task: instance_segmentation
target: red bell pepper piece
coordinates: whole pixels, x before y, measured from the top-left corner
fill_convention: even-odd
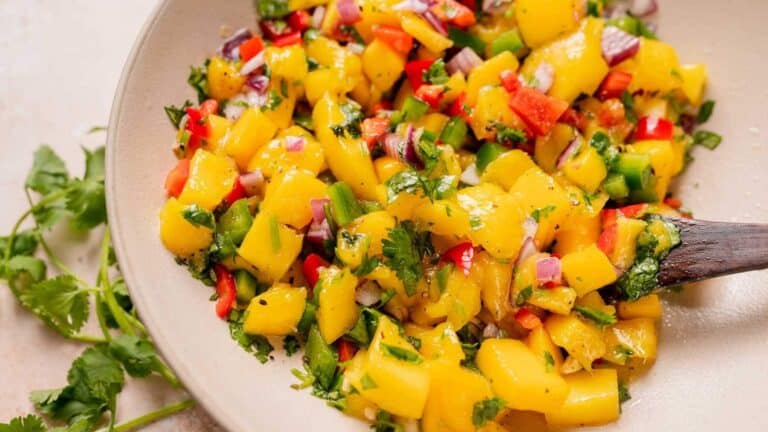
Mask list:
[[[467,277],[470,273],[474,257],[475,251],[474,247],[471,242],[463,242],[451,248],[444,253],[441,258],[441,262],[452,262],[457,268],[462,270]]]
[[[475,24],[476,18],[473,9],[453,0],[437,0],[436,4],[430,7],[430,11],[441,21],[453,24],[459,27],[467,27]]]
[[[282,36],[278,37],[272,40],[273,45],[277,47],[283,47],[301,43],[302,38],[301,36],[301,32],[295,31]]]
[[[309,285],[310,290],[314,288],[319,278],[319,269],[322,267],[326,267],[330,264],[319,255],[313,253],[308,255],[304,261],[302,267],[303,273],[306,280]]]
[[[383,25],[379,26],[376,26],[372,29],[374,37],[386,44],[394,50],[399,53],[407,56],[413,47],[413,37],[398,27]]]
[[[250,39],[244,42],[240,45],[239,50],[240,56],[243,62],[247,62],[254,57],[263,50],[264,46],[263,39],[259,36],[255,36]]]
[[[426,84],[421,86],[417,89],[415,93],[415,97],[430,105],[433,109],[437,109],[442,98],[444,91],[445,87],[442,85],[428,85]]]
[[[521,87],[511,95],[509,103],[510,108],[523,119],[526,123],[537,136],[544,136],[548,134],[562,115],[569,107],[567,102],[546,95],[534,89],[525,87]]]
[[[607,75],[602,82],[596,94],[597,98],[603,101],[613,98],[619,98],[628,87],[633,77],[631,73],[615,70]]]
[[[404,70],[414,92],[420,87],[425,84],[424,79],[424,74],[429,68],[433,62],[433,60],[414,60],[406,64]]]
[[[238,176],[235,181],[231,190],[224,198],[224,202],[227,208],[229,207],[237,201],[243,198],[247,197],[247,193]]]
[[[168,174],[166,178],[165,185],[166,192],[169,197],[178,197],[181,193],[188,179],[189,175],[190,160],[185,158],[186,159],[180,159],[177,164]]]
[[[345,362],[351,360],[354,356],[357,351],[357,346],[353,343],[344,339],[340,339],[338,342],[338,348],[339,362]]]
[[[598,123],[602,126],[607,128],[618,125],[626,121],[625,112],[625,108],[623,104],[620,100],[613,98],[615,99],[609,99],[602,103],[601,107],[598,113]]]
[[[522,308],[517,311],[514,318],[524,329],[532,330],[542,325],[541,319],[526,308]]]
[[[462,118],[465,122],[469,123],[471,119],[471,108],[465,103],[466,99],[466,95],[463,91],[448,107],[447,112],[450,116],[458,116]]]
[[[219,103],[214,99],[207,99],[200,105],[199,110],[201,117],[203,120],[210,115],[214,115],[218,113]]]
[[[675,209],[680,209],[682,206],[682,202],[679,198],[667,197],[663,200],[663,203]]]
[[[236,296],[236,287],[233,275],[227,268],[220,264],[216,264],[214,267],[214,271],[217,279],[216,286],[216,290],[218,295],[218,299],[215,307],[216,313],[221,319],[226,319],[233,308]]]
[[[373,117],[364,119],[361,125],[361,132],[363,138],[367,144],[370,152],[372,151],[379,138],[387,132],[390,124],[390,119],[387,117]]]
[[[625,217],[630,218],[642,217],[644,214],[649,204],[644,203],[635,204],[626,206],[619,208],[619,210]]]
[[[610,255],[613,251],[615,247],[617,241],[618,227],[615,223],[606,227],[604,227],[598,240],[597,243],[598,248],[603,251],[606,255]]]
[[[579,130],[583,130],[586,129],[588,121],[586,117],[581,113],[577,111],[572,108],[568,108],[563,114],[558,121],[569,125]]]
[[[392,109],[392,105],[391,102],[384,100],[375,102],[371,108],[371,114],[376,115],[383,111],[387,111]]]
[[[501,84],[508,92],[512,93],[518,90],[522,86],[515,71],[507,69],[502,71],[500,75]]]
[[[188,116],[188,120],[186,124],[186,130],[189,131],[192,136],[196,136],[204,138],[207,137],[207,129],[203,121],[203,112],[199,109],[188,107],[186,110]]]
[[[268,39],[273,41],[277,38],[295,32],[285,21],[281,20],[260,20],[259,25],[262,31]]]
[[[307,11],[303,10],[297,10],[288,15],[288,25],[295,31],[303,31],[307,29],[311,26],[311,17]]]
[[[672,140],[674,133],[674,125],[671,121],[655,116],[645,116],[639,119],[634,136],[635,140]]]

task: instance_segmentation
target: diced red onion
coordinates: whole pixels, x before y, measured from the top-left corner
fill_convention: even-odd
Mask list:
[[[362,55],[364,51],[365,47],[362,45],[358,43],[348,43],[346,46],[347,49],[354,54],[358,55]]]
[[[543,93],[547,93],[552,86],[554,82],[554,77],[555,71],[552,65],[547,62],[541,62],[537,68],[534,73],[535,84],[536,84],[535,88]]]
[[[249,75],[246,81],[246,85],[254,90],[259,93],[264,94],[266,91],[269,84],[269,78],[263,75]]]
[[[311,211],[312,211],[313,222],[317,224],[321,224],[326,219],[325,208],[331,201],[327,198],[320,199],[311,199],[310,202]]]
[[[253,196],[258,194],[261,190],[264,184],[265,179],[263,174],[261,170],[257,168],[257,170],[244,174],[239,177],[239,180],[245,191],[248,196]]]
[[[501,334],[499,328],[493,323],[489,323],[484,327],[482,335],[484,339],[498,338]]]
[[[483,60],[477,54],[474,50],[468,47],[465,47],[460,51],[446,63],[446,71],[451,75],[458,71],[460,71],[466,75],[475,67],[482,64]]]
[[[495,15],[502,13],[508,9],[509,1],[507,0],[483,0],[482,7],[482,11],[490,14]]]
[[[437,32],[444,36],[448,35],[447,29],[444,23],[430,10],[427,10],[421,14],[431,25]]]
[[[524,234],[524,238],[532,238],[536,236],[538,229],[538,222],[531,217],[526,217],[522,224]]]
[[[558,158],[557,163],[557,168],[562,168],[568,160],[577,153],[582,143],[581,137],[578,134],[569,144],[566,148],[561,154]]]
[[[244,64],[242,66],[240,70],[240,74],[244,76],[250,75],[253,72],[264,65],[265,61],[264,50],[263,50],[249,60]]]
[[[322,245],[323,241],[331,239],[333,235],[327,220],[324,220],[320,223],[313,222],[310,226],[308,231],[306,235],[307,239],[313,242]]]
[[[232,36],[225,40],[217,52],[227,59],[234,60],[239,58],[239,46],[244,42],[251,38],[252,34],[250,30],[246,28],[241,28],[235,32]]]
[[[560,284],[562,279],[561,264],[560,260],[556,257],[550,256],[550,257],[539,259],[536,263],[536,274],[537,282],[541,285],[551,282],[558,284]]]
[[[379,302],[381,298],[381,291],[375,282],[371,281],[367,281],[356,288],[355,298],[356,302],[364,306],[371,306]]]
[[[635,56],[640,48],[640,39],[613,26],[608,26],[604,28],[601,39],[602,54],[609,66],[614,66],[625,60]]]
[[[632,0],[629,10],[633,16],[642,18],[653,14],[658,11],[658,5],[656,0]]]
[[[382,146],[384,151],[387,156],[394,158],[400,161],[404,161],[404,154],[405,140],[400,136],[394,133],[387,133],[384,137],[382,141]]]
[[[396,11],[410,11],[414,12],[418,14],[422,14],[428,10],[428,4],[420,0],[404,0],[396,4],[391,8]]]
[[[523,242],[519,252],[515,263],[515,267],[518,268],[530,257],[538,252],[533,237],[526,237]]]
[[[319,28],[324,20],[326,9],[324,6],[317,6],[314,11],[311,18],[312,26],[315,28]]]
[[[355,5],[355,0],[337,0],[336,5],[339,15],[340,22],[343,24],[353,24],[361,19],[361,14],[360,10],[356,4]]]
[[[460,177],[460,181],[465,184],[473,186],[480,184],[480,177],[475,164],[471,164],[463,171]]]
[[[406,134],[406,144],[404,148],[404,155],[405,161],[418,169],[423,169],[423,162],[420,154],[417,150],[417,147],[424,128],[415,128],[409,124]]]
[[[246,93],[237,95],[227,103],[224,109],[224,114],[226,118],[233,120],[237,120],[248,107],[261,106],[266,102],[266,96],[264,93],[260,93],[256,91],[249,91]]]
[[[298,152],[303,151],[305,143],[305,138],[300,136],[289,136],[285,138],[285,147],[288,152]]]

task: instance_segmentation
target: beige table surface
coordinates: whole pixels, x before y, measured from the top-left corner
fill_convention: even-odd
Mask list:
[[[41,143],[48,143],[68,162],[71,171],[78,173],[83,169],[80,146],[93,147],[103,142],[104,136],[85,136],[91,125],[106,125],[114,92],[125,60],[140,28],[157,0],[0,0],[0,124],[3,130],[0,136],[0,234],[6,235],[16,219],[26,208],[22,185],[35,148]],[[84,349],[83,345],[66,341],[43,326],[33,317],[18,306],[5,286],[0,286],[0,424],[17,415],[33,412],[27,396],[32,389],[63,387],[72,360]],[[129,419],[160,406],[181,399],[184,395],[168,390],[159,379],[129,383],[119,400],[119,419]],[[53,232],[53,248],[58,250],[65,261],[84,275],[93,276],[97,261],[97,237],[82,242],[65,229]],[[144,429],[148,431],[186,431],[191,432],[220,430],[201,409],[197,408]],[[62,241],[79,241],[80,247],[62,249]]]

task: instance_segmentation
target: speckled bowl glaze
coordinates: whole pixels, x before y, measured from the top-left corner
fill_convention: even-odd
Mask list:
[[[275,361],[263,366],[230,340],[225,323],[215,317],[207,288],[194,281],[163,247],[158,238],[158,212],[164,200],[163,179],[174,160],[170,148],[174,136],[161,107],[193,97],[185,82],[189,66],[198,64],[219,45],[221,24],[235,28],[256,25],[251,0],[169,0],[161,2],[143,29],[126,64],[111,115],[108,148],[108,204],[115,249],[138,310],[158,346],[193,395],[230,431],[366,431],[368,426],[326,407],[324,402],[288,387],[294,380],[289,369],[299,366],[299,358],[287,359],[278,354]],[[606,431],[719,431],[723,430],[760,431],[768,429],[768,400],[763,393],[768,380],[768,272],[757,272],[715,280],[687,288],[682,294],[667,294],[657,365],[631,386],[632,400],[624,405],[620,422],[598,429]],[[699,219],[768,222],[768,138],[768,87],[764,84],[768,71],[766,56],[768,3],[762,0],[733,0],[727,3],[695,0],[661,1],[660,35],[676,47],[683,62],[706,62],[710,72],[709,96],[717,100],[716,113],[707,127],[724,134],[724,143],[714,152],[696,148],[696,160],[680,180],[678,192]]]

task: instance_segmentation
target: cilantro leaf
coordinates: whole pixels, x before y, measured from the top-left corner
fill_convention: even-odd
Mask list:
[[[191,66],[187,81],[190,86],[196,91],[198,99],[198,103],[201,103],[208,99],[208,89],[207,68],[209,61],[207,59],[203,66],[198,67]]]
[[[472,420],[475,427],[480,428],[486,425],[488,421],[494,420],[504,406],[505,402],[500,398],[497,397],[493,398],[480,401],[475,403],[473,407]]]
[[[126,286],[124,280],[119,279],[112,282],[112,290],[116,301],[119,307],[123,309],[127,313],[132,313],[134,307]],[[112,312],[108,305],[102,301],[98,303],[96,307],[100,309],[104,317],[106,323],[109,328],[118,328],[119,326],[116,321]]]
[[[287,356],[291,356],[297,352],[300,348],[300,344],[298,339],[293,335],[286,335],[283,340],[283,347],[285,351]]]
[[[47,430],[41,418],[33,415],[29,415],[25,417],[19,417],[11,419],[9,423],[5,424],[0,424],[0,432],[46,432]]]
[[[444,60],[442,58],[435,60],[423,74],[423,80],[432,84],[445,84],[450,78],[447,72],[446,72]]]
[[[101,146],[92,151],[85,148],[83,148],[86,160],[86,165],[84,179],[98,181],[104,181],[105,177],[105,147]]]
[[[498,123],[496,125],[497,136],[497,140],[501,143],[515,144],[516,143],[526,142],[527,138],[526,134],[522,131],[517,129],[508,127]]]
[[[384,343],[381,343],[380,346],[383,353],[389,356],[402,361],[410,363],[419,364],[423,362],[423,360],[417,352],[413,351],[400,347]]]
[[[108,345],[111,356],[122,364],[126,372],[133,377],[147,377],[151,372],[160,370],[161,363],[157,353],[154,347],[148,340],[140,338],[134,335],[120,334],[111,340]]]
[[[620,381],[618,384],[618,388],[619,398],[620,403],[623,403],[631,399],[631,395],[630,395],[628,387],[626,383]]]
[[[536,222],[540,222],[542,218],[543,219],[548,217],[557,207],[553,205],[548,205],[548,206],[541,208],[535,209],[530,215]]]
[[[39,233],[34,230],[26,230],[17,232],[14,238],[12,247],[10,257],[14,257],[18,255],[30,256],[34,254],[39,244]],[[0,256],[4,255],[10,239],[9,237],[0,237]]]
[[[43,145],[35,152],[33,165],[25,181],[25,186],[30,189],[42,194],[48,194],[55,191],[63,189],[69,183],[69,173],[63,160],[48,146]]]
[[[602,327],[614,324],[617,322],[616,316],[602,311],[595,308],[582,306],[574,306],[573,310],[583,317],[592,321],[598,325],[598,326]]]
[[[50,326],[64,335],[72,335],[79,331],[87,320],[89,312],[88,295],[87,291],[81,290],[75,278],[70,275],[62,275],[55,278],[33,284],[30,288],[20,294],[20,299],[23,304]]]
[[[620,99],[625,109],[625,117],[628,122],[635,124],[638,122],[638,118],[634,108],[634,100],[631,93],[626,90],[621,95]]]
[[[362,262],[358,268],[353,272],[357,276],[363,276],[367,275],[373,271],[380,263],[379,259],[375,257],[371,258],[366,254],[363,258]]]
[[[215,229],[215,219],[213,213],[200,207],[196,204],[192,204],[185,207],[182,211],[182,215],[185,220],[198,227],[205,227],[211,229]]]
[[[436,145],[435,142],[436,137],[427,131],[423,131],[419,139],[417,150],[419,153],[424,164],[424,168],[427,172],[431,172],[439,162],[442,152]]]
[[[709,131],[705,130],[699,130],[693,133],[693,139],[695,145],[700,145],[710,150],[714,150],[719,146],[722,141],[722,136],[714,132]]]
[[[549,351],[544,351],[545,368],[546,372],[550,372],[554,369],[555,363],[554,359],[552,355]]]
[[[703,124],[707,122],[710,118],[712,114],[716,104],[715,100],[706,100],[700,107],[697,114],[696,119],[697,124]]]
[[[45,262],[35,257],[20,255],[12,258],[8,261],[4,269],[0,268],[1,271],[0,276],[6,280],[14,295],[19,296],[21,292],[28,290],[31,285],[44,279],[46,274],[46,266]]]
[[[387,190],[388,201],[391,202],[395,200],[398,194],[403,192],[416,195],[420,192],[432,201],[447,198],[455,192],[455,176],[449,175],[442,176],[435,178],[428,178],[412,170],[407,170],[396,174],[386,181],[385,185]]]
[[[71,223],[74,228],[80,230],[87,230],[95,227],[106,221],[106,206],[105,187],[103,181],[86,179],[72,181],[66,195],[66,209],[72,213]]]
[[[191,107],[192,103],[188,100],[185,100],[181,106],[169,105],[164,107],[164,110],[169,120],[174,127],[174,128],[179,129],[181,121],[184,115],[186,115],[186,108]]]
[[[630,301],[634,301],[652,292],[657,287],[657,278],[659,270],[659,264],[658,260],[652,257],[646,257],[643,259],[636,261],[632,267],[620,277],[616,284],[620,292]]]
[[[532,286],[528,285],[520,291],[517,295],[515,299],[515,305],[519,307],[524,305],[528,300],[532,296],[533,290]]]
[[[263,336],[246,334],[243,328],[243,323],[245,318],[245,314],[238,311],[233,311],[230,316],[229,323],[230,336],[234,340],[247,352],[252,354],[262,363],[266,363],[269,359],[269,355],[274,349],[267,339]]]
[[[421,263],[421,259],[416,243],[417,237],[412,224],[405,222],[389,230],[387,238],[382,240],[383,254],[386,259],[383,263],[396,272],[397,277],[402,281],[406,292],[409,296],[414,295],[416,291],[416,286],[422,275],[423,270]]]
[[[262,111],[272,110],[272,111],[276,110],[278,106],[282,103],[283,99],[280,95],[276,89],[270,89],[267,96],[267,100],[261,108]]]
[[[32,215],[39,230],[44,231],[48,230],[58,223],[62,219],[70,214],[66,207],[67,207],[66,197],[64,196],[44,205],[36,205],[33,209]]]
[[[403,426],[395,422],[390,413],[384,410],[379,410],[376,416],[375,422],[371,425],[371,429],[375,432],[403,432],[404,430]]]

